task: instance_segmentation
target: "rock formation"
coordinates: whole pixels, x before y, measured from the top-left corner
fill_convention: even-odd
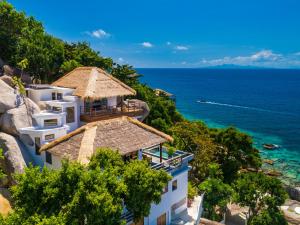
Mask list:
[[[32,125],[33,123],[32,118],[32,114],[37,113],[40,111],[38,106],[31,100],[27,98],[26,98],[24,102],[21,106],[8,110],[1,116],[0,121],[0,130],[6,133],[17,136],[19,135],[18,129],[20,128],[33,126]]]
[[[12,109],[16,107],[17,96],[16,91],[2,80],[0,80],[0,113],[4,113],[8,110]]]
[[[14,179],[12,175],[12,174],[17,173],[23,173],[25,168],[26,168],[26,164],[25,159],[28,159],[29,155],[26,154],[27,152],[22,143],[16,138],[12,136],[2,132],[0,132],[0,145],[3,150],[3,154],[5,159],[0,162],[1,167],[7,175],[8,180],[7,180],[6,184],[2,184],[2,186],[14,184]]]

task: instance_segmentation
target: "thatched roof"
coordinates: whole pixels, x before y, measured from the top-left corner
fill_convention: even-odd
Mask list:
[[[136,94],[135,90],[134,90],[114,77],[103,70],[99,68],[95,67],[78,67],[62,77],[53,83],[51,84],[54,86],[70,88],[74,88],[75,90],[74,95],[84,98],[98,99],[116,96],[134,95]]]
[[[91,156],[95,152],[97,148],[104,147],[110,148],[118,151],[123,155],[129,154],[137,151],[140,149],[144,149],[150,147],[169,141],[173,141],[172,137],[132,118],[123,116],[117,118],[90,123],[42,147],[41,151],[47,150],[48,152],[61,158],[66,158],[74,161],[78,161],[85,164]]]

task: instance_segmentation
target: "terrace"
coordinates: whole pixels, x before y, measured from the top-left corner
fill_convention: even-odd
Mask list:
[[[167,149],[164,147],[158,147],[156,148],[148,149],[143,151],[143,156],[144,154],[145,158],[149,160],[152,168],[155,169],[163,169],[168,172],[173,173],[184,166],[188,166],[188,162],[192,160],[194,156],[193,154],[189,153],[179,150],[175,151],[172,155],[169,155]]]
[[[109,104],[94,104],[96,103],[89,104],[85,104],[85,106],[84,107],[80,107],[80,118],[82,121],[89,122],[100,120],[113,118],[121,116],[126,116],[135,117],[142,116],[146,113],[147,109],[147,106],[145,102],[136,99],[132,99],[132,100],[121,101],[118,105],[112,106],[107,105]]]

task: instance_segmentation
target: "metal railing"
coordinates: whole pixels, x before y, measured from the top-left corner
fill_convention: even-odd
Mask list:
[[[163,169],[168,172],[176,168],[179,168],[183,163],[184,162],[191,160],[193,158],[193,154],[178,150],[173,154],[176,155],[176,156],[166,160],[163,160],[163,161],[159,163],[151,162],[152,165],[151,166],[152,169]],[[143,152],[144,155],[154,157],[159,158],[159,156],[156,156],[148,152]]]

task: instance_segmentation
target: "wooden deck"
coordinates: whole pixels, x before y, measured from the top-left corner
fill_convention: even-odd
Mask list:
[[[142,109],[131,109],[133,110],[120,111],[122,110],[110,111],[106,111],[96,112],[81,114],[80,116],[80,120],[86,122],[91,122],[103,120],[110,119],[122,116],[127,116],[132,117],[141,116],[144,114],[144,110]]]

